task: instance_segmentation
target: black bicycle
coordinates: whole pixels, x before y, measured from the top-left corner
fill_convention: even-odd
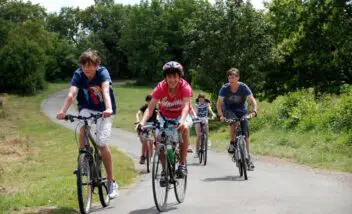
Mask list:
[[[201,141],[200,146],[198,151],[195,152],[198,152],[199,162],[199,164],[202,164],[203,161],[204,167],[207,163],[207,159],[208,145],[208,137],[206,133],[206,128],[205,124],[207,123],[208,118],[197,118],[193,120],[194,125],[195,124],[199,123],[200,124],[201,134]]]
[[[155,204],[157,208],[160,212],[167,210],[167,205],[168,191],[173,185],[176,198],[179,203],[181,203],[184,201],[187,185],[187,175],[180,176],[177,171],[180,159],[180,153],[179,144],[181,137],[177,129],[177,124],[173,121],[165,120],[165,123],[161,126],[159,122],[155,122],[153,125],[149,125],[143,126],[143,129],[152,128],[159,130],[159,141],[156,145],[155,153],[153,158],[152,177],[153,195]]]
[[[245,142],[246,135],[242,126],[241,125],[241,121],[248,120],[252,117],[247,115],[240,118],[237,118],[225,119],[226,123],[230,124],[235,124],[237,128],[235,129],[237,130],[236,137],[236,149],[234,153],[232,158],[239,170],[240,176],[244,176],[245,180],[248,180],[247,173],[248,166],[247,161],[249,157],[248,154],[246,147],[246,140]]]
[[[92,114],[88,117],[69,115],[65,115],[65,120],[70,120],[72,123],[75,119],[84,122],[83,129],[84,127],[84,147],[79,150],[77,161],[77,168],[74,172],[77,178],[77,190],[79,207],[81,213],[85,214],[89,213],[91,207],[92,201],[92,194],[95,188],[98,187],[99,198],[102,205],[104,207],[108,206],[110,202],[110,199],[108,195],[108,187],[105,169],[102,165],[102,159],[94,138],[91,132],[91,127],[89,124],[89,120],[96,124],[98,119],[102,117],[101,113],[96,114]]]

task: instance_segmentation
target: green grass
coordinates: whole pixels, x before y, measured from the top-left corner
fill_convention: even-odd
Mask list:
[[[43,114],[40,110],[40,105],[43,99],[51,93],[67,87],[67,84],[50,84],[47,90],[35,96],[29,96],[25,97],[12,95],[5,96],[4,106],[5,118],[0,118],[0,154],[1,158],[0,167],[0,213],[8,213],[30,208],[37,211],[35,207],[50,207],[50,213],[68,213],[77,211],[76,179],[72,173],[76,166],[77,148],[73,132],[54,123]],[[123,187],[131,183],[136,176],[136,172],[132,160],[120,152],[112,148],[114,174],[119,184]],[[99,202],[96,198],[94,202]]]
[[[348,148],[339,149],[339,143],[346,141],[347,135],[339,135],[328,132],[324,133],[311,131],[309,132],[301,132],[292,130],[273,128],[267,128],[267,122],[263,116],[271,113],[272,104],[265,102],[259,102],[259,118],[250,121],[251,137],[251,152],[255,154],[273,156],[290,159],[299,163],[321,168],[338,170],[352,172],[352,147]],[[134,131],[135,114],[138,109],[144,102],[144,97],[153,90],[149,87],[131,87],[119,87],[114,89],[117,95],[118,105],[118,113],[117,118],[114,122],[114,126],[120,128],[130,131]],[[221,151],[226,151],[229,142],[228,131],[228,127],[222,124],[218,121],[209,121],[210,127],[210,139],[212,142],[212,148]],[[191,131],[191,143],[195,144],[195,137],[194,128]],[[199,91],[195,91],[194,94],[197,95]]]

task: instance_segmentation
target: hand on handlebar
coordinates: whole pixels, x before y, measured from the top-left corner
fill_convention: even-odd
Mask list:
[[[219,118],[222,123],[225,123],[225,119],[227,119],[223,116],[219,116],[221,117]]]
[[[103,118],[107,118],[111,116],[113,113],[114,112],[110,109],[106,109],[106,110],[102,112],[102,114]]]
[[[58,114],[57,112],[56,118],[60,120],[64,120],[66,115],[64,112],[59,112]]]

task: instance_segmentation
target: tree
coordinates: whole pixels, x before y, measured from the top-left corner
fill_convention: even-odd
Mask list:
[[[1,92],[14,92],[24,94],[34,94],[39,90],[44,88],[45,84],[45,70],[46,56],[45,52],[46,42],[45,38],[46,34],[40,23],[38,23],[31,21],[26,21],[25,23],[19,24],[8,32],[8,39],[0,51],[0,58],[3,60],[0,68],[1,78],[0,84]],[[41,43],[40,43],[35,39],[41,40]]]

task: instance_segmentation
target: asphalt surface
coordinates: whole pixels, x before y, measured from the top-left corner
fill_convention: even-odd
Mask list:
[[[254,160],[255,171],[249,172],[247,181],[240,177],[237,169],[229,156],[224,152],[208,151],[208,163],[205,167],[197,164],[198,159],[194,159],[192,153],[188,157],[189,173],[186,197],[184,203],[178,204],[174,196],[173,191],[169,191],[168,208],[168,213],[200,213],[204,214],[221,213],[259,213],[263,214],[284,213],[291,214],[305,213],[310,214],[315,213],[338,214],[343,213],[352,214],[352,174],[313,169],[295,164],[271,158],[261,157]],[[120,129],[113,129],[111,139],[111,145],[126,153],[135,161],[136,167],[140,172],[140,176],[137,182],[127,189],[120,190],[120,196],[112,201],[110,206],[104,209],[99,206],[94,206],[91,213],[114,213],[141,214],[158,213],[153,200],[151,174],[145,174],[145,166],[137,165],[140,151],[140,144],[135,133],[126,132]],[[42,104],[42,111],[55,122],[73,130],[76,125],[63,121],[59,121],[54,118],[62,105],[66,96],[67,90],[56,93],[47,98]],[[71,107],[72,114],[75,108]]]

